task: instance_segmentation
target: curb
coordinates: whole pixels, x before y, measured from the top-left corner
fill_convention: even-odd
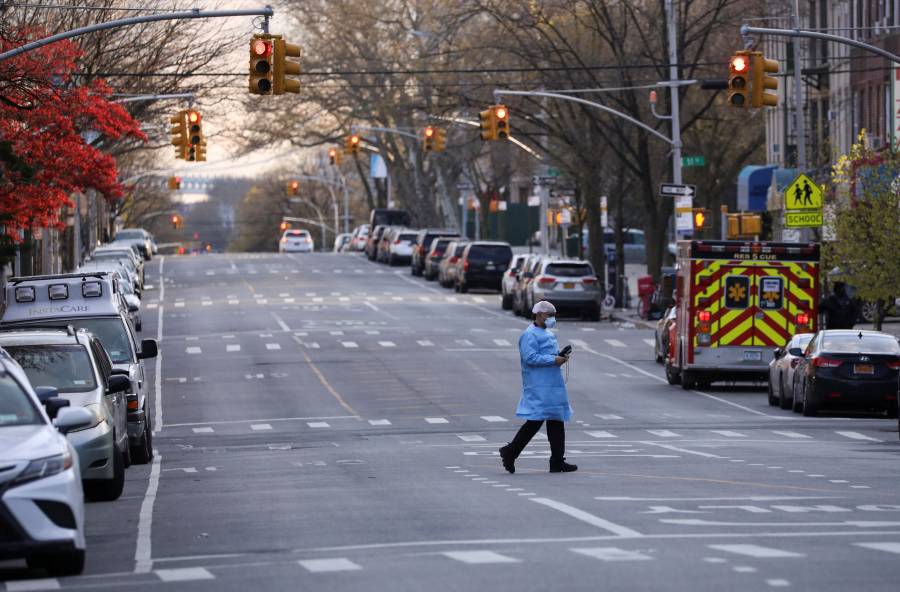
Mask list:
[[[651,330],[655,330],[656,326],[655,322],[646,321],[642,319],[633,317],[623,312],[616,310],[608,312],[608,317],[611,321],[628,322],[640,327]]]

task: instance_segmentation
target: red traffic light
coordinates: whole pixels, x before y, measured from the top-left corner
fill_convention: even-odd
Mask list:
[[[351,143],[354,144],[354,145],[359,143],[361,141],[360,140],[359,136],[355,135],[352,135],[350,139]]]
[[[270,55],[272,51],[272,45],[268,42],[264,40],[260,39],[255,39],[251,45],[251,49],[254,55],[261,58],[266,57]]]
[[[334,157],[336,156],[337,152],[337,150],[333,148],[332,148],[330,149],[329,150],[329,156],[333,158]]]
[[[299,182],[295,180],[293,181],[291,181],[290,185],[291,189],[295,190],[299,188]]]
[[[501,107],[497,109],[495,113],[497,118],[500,119],[504,119],[507,117],[508,113],[506,109],[502,107]]]
[[[430,127],[426,127],[424,131],[424,135],[429,138],[433,136],[434,134],[434,128]]]
[[[190,123],[196,123],[200,121],[201,117],[200,113],[196,111],[189,111],[188,114],[188,119]]]
[[[746,58],[742,56],[736,56],[732,58],[731,67],[734,72],[742,73],[747,71],[749,65]]]

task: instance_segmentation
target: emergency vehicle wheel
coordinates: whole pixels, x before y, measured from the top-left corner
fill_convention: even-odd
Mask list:
[[[696,387],[696,380],[693,374],[694,373],[690,373],[686,370],[681,370],[681,385],[684,390],[690,390]]]
[[[665,373],[666,379],[669,385],[676,385],[680,384],[681,380],[681,375],[667,360],[665,363]]]

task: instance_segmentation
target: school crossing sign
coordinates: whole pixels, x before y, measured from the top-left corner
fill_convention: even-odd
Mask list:
[[[818,186],[806,175],[801,173],[784,192],[785,227],[790,228],[815,227],[822,226],[823,220],[822,210],[823,206],[823,196],[822,189]]]

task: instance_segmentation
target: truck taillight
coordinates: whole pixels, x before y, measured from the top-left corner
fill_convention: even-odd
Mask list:
[[[887,362],[886,365],[889,369],[896,370],[900,370],[900,359],[896,360]]]
[[[699,311],[697,314],[698,321],[703,322],[710,322],[711,318],[711,314],[710,311],[704,311]]]
[[[797,315],[796,320],[796,324],[806,326],[809,324],[810,319],[809,315],[804,313],[801,313]]]

